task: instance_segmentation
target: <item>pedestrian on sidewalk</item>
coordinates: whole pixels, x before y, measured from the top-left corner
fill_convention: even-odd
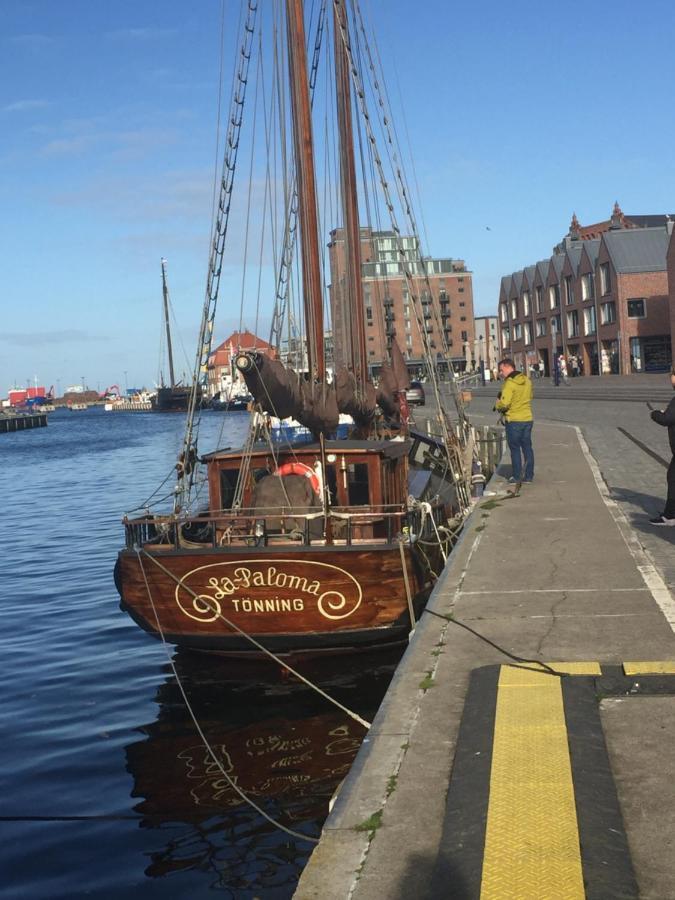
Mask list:
[[[511,482],[524,483],[532,482],[534,475],[534,457],[532,442],[533,415],[531,405],[533,394],[532,382],[525,374],[516,370],[513,360],[507,357],[499,362],[498,369],[499,377],[505,382],[494,408],[502,414],[505,421],[506,436],[510,451],[512,464],[512,473]]]
[[[567,364],[566,360],[563,354],[560,354],[559,359],[559,367],[560,375],[562,380],[565,385],[569,385],[568,371]]]
[[[668,434],[672,457],[667,472],[667,497],[663,513],[651,519],[649,524],[660,526],[675,526],[675,397],[664,410],[652,410],[651,415],[652,420],[658,424],[668,428]],[[675,364],[672,365],[670,376],[671,385],[675,391]]]

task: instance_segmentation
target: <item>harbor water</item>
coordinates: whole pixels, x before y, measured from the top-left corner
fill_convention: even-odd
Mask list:
[[[233,662],[203,654],[176,652],[142,632],[120,608],[111,572],[123,537],[121,514],[138,506],[166,478],[163,494],[170,493],[184,426],[182,415],[143,413],[105,413],[100,407],[81,411],[60,410],[50,415],[48,427],[0,437],[0,469],[3,486],[2,653],[0,863],[1,898],[162,897],[290,898],[314,844],[276,828],[232,790],[220,767],[268,814],[299,835],[317,838],[331,798],[352,763],[364,734],[361,726],[273,664]],[[358,662],[336,658],[303,669],[343,703],[371,720],[392,675],[397,655],[381,655]],[[239,445],[246,433],[248,414],[208,412],[201,418],[200,451]],[[217,763],[199,737],[192,715],[200,724]]]

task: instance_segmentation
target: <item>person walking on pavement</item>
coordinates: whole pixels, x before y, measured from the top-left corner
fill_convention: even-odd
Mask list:
[[[561,379],[565,385],[569,385],[568,372],[567,363],[565,358],[563,354],[560,354],[559,359],[559,368]]]
[[[507,357],[500,361],[498,367],[499,377],[505,382],[495,405],[495,410],[499,411],[505,420],[506,436],[510,451],[512,463],[512,473],[511,482],[524,483],[532,482],[534,477],[534,456],[531,439],[533,424],[533,417],[531,405],[533,394],[532,382],[525,374],[516,370],[513,360]]]
[[[658,424],[668,428],[668,434],[672,457],[667,472],[667,497],[663,513],[649,520],[651,525],[662,526],[675,526],[675,397],[664,410],[652,410],[651,415],[652,420]],[[675,391],[675,363],[671,369],[670,377],[671,385]]]

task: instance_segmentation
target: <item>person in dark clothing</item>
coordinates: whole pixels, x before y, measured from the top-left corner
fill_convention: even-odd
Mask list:
[[[652,410],[651,415],[652,420],[658,424],[668,428],[668,434],[672,457],[667,472],[667,497],[663,513],[649,520],[651,525],[662,526],[675,526],[675,397],[664,410]],[[672,387],[675,391],[675,363],[671,369],[670,378]]]

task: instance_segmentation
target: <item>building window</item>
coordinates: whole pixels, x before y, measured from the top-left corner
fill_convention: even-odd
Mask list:
[[[574,294],[572,280],[572,276],[565,276],[565,295],[566,305],[574,304]]]
[[[511,315],[512,319],[516,319],[518,316],[518,303],[517,299],[511,299]]]
[[[526,345],[532,345],[532,330],[530,322],[526,322],[523,327],[524,335],[524,341]]]
[[[627,314],[629,318],[646,318],[645,298],[639,299],[629,299],[627,302]]]
[[[506,303],[502,303],[500,307],[500,318],[502,322],[507,322],[508,318],[508,308]]]
[[[407,336],[406,334],[406,346],[408,347],[412,347],[412,335],[408,334]]]
[[[514,324],[513,329],[513,334],[514,340],[520,340],[522,337],[522,326],[519,324]]]
[[[368,341],[370,342],[374,342],[374,337],[370,336],[372,337],[368,337]]]
[[[368,324],[372,324],[373,318],[373,312],[372,307],[367,306],[366,309],[366,316],[368,323]]]
[[[546,319],[539,319],[536,324],[537,334],[539,336],[545,336],[547,332],[546,323]]]
[[[461,334],[461,338],[463,341],[467,341],[468,339],[468,332],[466,331],[462,331]]]
[[[616,304],[612,302],[601,303],[601,324],[605,325],[610,324],[616,321]]]
[[[551,317],[551,329],[552,333],[554,332],[561,333],[561,319],[560,315],[556,315]]]
[[[458,289],[458,293],[464,293],[464,289],[463,287],[459,287]]]
[[[538,286],[535,290],[536,304],[536,313],[543,313],[543,294],[542,287]]]
[[[596,333],[596,325],[595,308],[591,307],[583,310],[584,320],[584,335],[591,335]]]
[[[502,346],[505,347],[509,345],[510,339],[510,333],[508,328],[502,328],[501,332],[502,340]]]
[[[600,265],[600,277],[601,295],[605,295],[611,292],[611,288],[610,267],[609,263],[604,263]]]
[[[567,327],[568,337],[575,337],[579,336],[579,318],[577,310],[573,310],[567,314]]]
[[[581,279],[582,301],[594,300],[594,278],[592,273],[589,273],[582,275]]]
[[[466,321],[467,316],[461,316],[460,319],[460,321]]]
[[[530,316],[530,295],[528,291],[523,292],[523,316]]]
[[[549,287],[549,296],[550,308],[553,309],[560,307],[560,286],[556,284]]]

